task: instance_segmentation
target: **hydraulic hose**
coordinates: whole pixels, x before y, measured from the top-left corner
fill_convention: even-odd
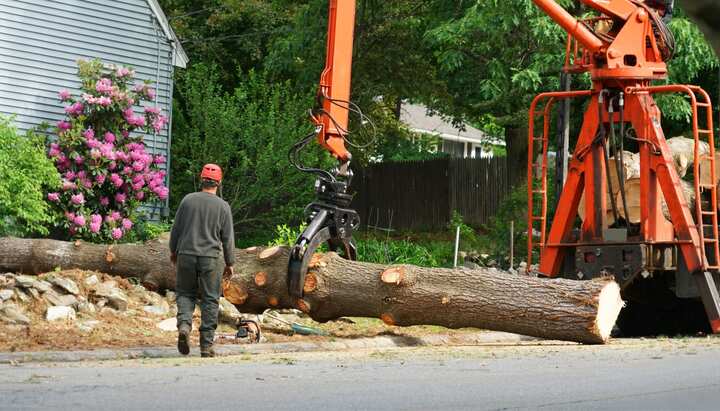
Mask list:
[[[624,151],[625,126],[624,117],[624,92],[619,92],[619,105],[620,127],[619,154],[617,154],[615,159],[618,176],[618,181],[624,214],[625,226],[629,229],[628,211],[625,188]]]
[[[612,197],[613,192],[612,183],[609,171],[610,171],[608,145],[605,140],[605,131],[602,119],[603,105],[604,102],[603,95],[609,92],[604,88],[600,93],[598,101],[599,137],[599,144],[602,144],[605,166],[606,177],[608,189]],[[615,221],[617,222],[619,218],[617,207],[611,197],[611,207]],[[609,116],[611,123],[611,136],[612,134],[612,105],[609,103]]]

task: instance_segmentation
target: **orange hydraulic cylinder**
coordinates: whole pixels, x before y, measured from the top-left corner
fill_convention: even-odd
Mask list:
[[[588,50],[594,53],[599,52],[604,46],[603,41],[584,25],[557,3],[553,0],[534,0],[532,1],[557,23],[567,31],[571,35],[575,38]]]
[[[318,136],[318,142],[342,162],[348,161],[351,157],[344,144],[344,138],[347,133],[349,121],[349,102],[350,98],[356,4],[356,0],[329,0],[329,15],[326,66],[321,77],[319,93],[324,112],[316,121],[323,127]]]

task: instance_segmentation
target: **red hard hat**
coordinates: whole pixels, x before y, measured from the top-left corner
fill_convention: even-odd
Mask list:
[[[203,168],[201,175],[201,179],[208,179],[213,180],[217,182],[222,182],[222,170],[218,165],[214,164],[206,164]]]

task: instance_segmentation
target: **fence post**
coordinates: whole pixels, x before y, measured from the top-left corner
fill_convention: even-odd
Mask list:
[[[512,271],[514,264],[514,220],[511,220],[510,225],[510,268]]]
[[[457,268],[458,258],[459,249],[460,231],[460,226],[457,226],[456,231],[455,245],[454,256],[454,268]]]

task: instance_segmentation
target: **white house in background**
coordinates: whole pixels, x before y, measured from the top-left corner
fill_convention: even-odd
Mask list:
[[[45,122],[54,123],[63,118],[65,113],[57,95],[59,89],[68,89],[77,95],[79,83],[76,60],[100,58],[104,63],[134,67],[138,80],[149,80],[155,88],[157,94],[156,105],[170,117],[172,113],[173,75],[175,67],[184,68],[189,60],[156,0],[0,0],[0,115],[13,115],[18,129],[27,130]],[[170,158],[171,128],[167,127],[159,133],[145,135],[144,140],[150,150]],[[154,211],[167,211],[159,204],[150,208]]]
[[[404,103],[401,108],[400,119],[412,132],[439,137],[440,141],[437,149],[457,158],[493,158],[492,146],[505,146],[505,142],[469,125],[456,126],[437,115],[431,115],[425,105]]]

